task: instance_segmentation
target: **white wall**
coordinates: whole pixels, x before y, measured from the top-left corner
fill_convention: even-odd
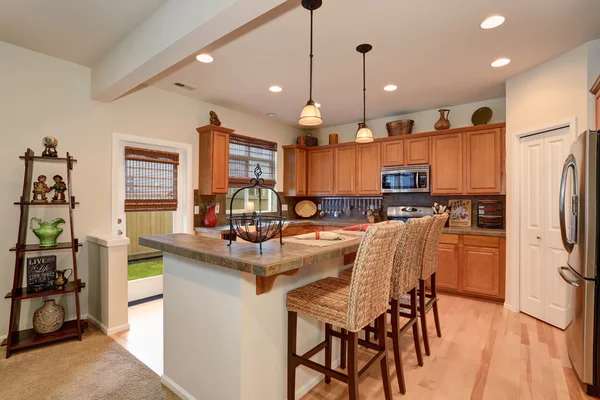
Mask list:
[[[519,183],[518,176],[519,172],[515,166],[520,135],[571,122],[571,130],[574,137],[583,130],[593,127],[594,115],[589,106],[590,98],[589,89],[591,85],[588,76],[591,72],[589,63],[593,64],[592,68],[600,68],[599,42],[597,41],[584,44],[545,63],[535,67],[507,81],[506,86],[506,107],[507,193],[507,248],[512,249],[507,255],[507,277],[506,306],[514,311],[519,311],[519,211],[520,207],[518,187]]]
[[[505,108],[505,98],[499,98],[490,100],[447,107],[439,107],[450,109],[449,119],[453,128],[468,126],[472,126],[471,117],[474,111],[481,107],[487,106],[493,110],[493,118],[489,123],[504,122],[506,113]],[[396,120],[403,119],[411,119],[415,121],[413,129],[413,133],[425,132],[435,130],[434,127],[440,116],[438,109],[433,109],[407,114],[371,120],[367,120],[367,124],[373,132],[375,137],[387,137],[386,123]],[[349,142],[354,141],[357,128],[357,123],[353,123],[320,129],[317,133],[321,144],[327,144],[329,133],[339,133],[339,142]]]
[[[73,194],[81,204],[74,212],[76,236],[83,240],[88,233],[108,233],[110,229],[111,175],[111,138],[113,132],[143,136],[194,144],[194,160],[193,165],[197,165],[198,135],[195,128],[209,123],[208,111],[216,110],[224,126],[235,129],[237,133],[263,138],[285,144],[294,142],[299,131],[266,119],[254,117],[151,87],[138,91],[109,104],[90,101],[90,69],[1,42],[0,43],[0,133],[4,139],[3,152],[4,159],[0,173],[3,189],[0,193],[0,238],[2,251],[0,255],[0,292],[5,293],[11,290],[15,254],[7,251],[15,244],[19,218],[19,208],[11,204],[19,199],[22,189],[23,165],[18,158],[29,146],[39,155],[43,149],[41,139],[48,134],[57,137],[59,141],[58,151],[61,156],[68,150],[78,161],[73,172]],[[10,302],[6,300],[0,304],[0,337],[7,333]],[[78,256],[80,277],[85,281],[88,275],[87,248],[85,243]],[[41,304],[37,299],[22,308],[23,323],[29,324],[34,310]],[[30,213],[49,221],[57,215],[56,209],[36,208]],[[61,172],[54,165],[42,164],[34,172],[35,177],[41,173],[49,175]],[[84,289],[81,303],[83,315],[87,313],[87,292]],[[193,187],[197,187],[198,171],[193,169]],[[282,181],[284,172],[279,167],[277,180]],[[63,252],[56,252],[63,260],[68,255]],[[69,232],[66,228],[61,239],[65,240]],[[29,241],[35,243],[36,238],[30,234]]]

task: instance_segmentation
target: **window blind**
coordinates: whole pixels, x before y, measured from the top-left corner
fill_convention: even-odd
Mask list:
[[[276,177],[276,163],[277,143],[249,137],[234,134],[230,134],[229,167],[229,187],[240,187],[249,185],[251,179],[255,177],[254,171],[258,163],[260,165],[262,172],[261,178],[264,179],[266,186],[274,186]]]
[[[125,211],[177,211],[178,199],[177,191],[178,181],[178,174],[179,154],[156,150],[131,147],[125,147]]]

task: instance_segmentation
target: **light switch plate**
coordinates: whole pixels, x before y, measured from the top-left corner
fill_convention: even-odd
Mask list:
[[[199,214],[199,206],[194,206],[194,214],[197,215]]]
[[[215,211],[217,214],[220,213],[220,204],[217,204],[215,208]]]
[[[286,204],[282,204],[282,211],[288,211],[288,205]]]

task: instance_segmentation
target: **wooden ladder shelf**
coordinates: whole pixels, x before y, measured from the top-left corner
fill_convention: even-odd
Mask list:
[[[65,158],[56,158],[36,156],[32,150],[28,149],[24,156],[18,157],[24,160],[25,166],[23,189],[20,201],[13,204],[20,206],[20,218],[17,242],[15,247],[9,250],[15,252],[14,277],[12,290],[4,296],[11,301],[9,328],[7,338],[2,342],[2,346],[6,346],[6,358],[9,358],[13,351],[70,338],[78,338],[81,342],[83,332],[87,325],[87,321],[81,320],[79,294],[86,284],[78,279],[77,258],[76,254],[82,245],[74,236],[73,213],[75,206],[79,204],[71,194],[71,173],[75,160],[67,153]],[[56,289],[42,292],[29,293],[26,287],[22,287],[26,264],[26,253],[32,252],[63,251],[61,250],[70,250],[72,254],[73,277],[63,290]],[[58,331],[46,334],[37,334],[33,329],[19,330],[19,324],[22,300],[72,293],[75,301],[76,319],[66,321]],[[38,245],[26,243],[30,207],[47,207],[69,207],[68,220],[70,231],[70,242],[57,243],[57,247],[43,248]],[[35,203],[31,201],[34,162],[44,162],[63,163],[67,170],[67,187],[68,201],[64,203]]]

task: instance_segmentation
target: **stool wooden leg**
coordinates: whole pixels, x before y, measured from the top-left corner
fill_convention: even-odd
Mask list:
[[[325,328],[326,343],[325,354],[325,366],[331,370],[332,364],[332,338],[331,333],[332,329],[332,325],[326,323]],[[325,377],[325,383],[328,384],[331,382],[331,377],[327,375]]]
[[[345,335],[346,337],[348,333],[345,329],[341,329],[342,337],[340,345],[340,350],[341,354],[340,359],[340,367],[341,369],[345,369],[347,365],[347,357],[346,344],[346,340]]]
[[[424,365],[423,360],[420,343],[418,324],[416,320],[412,326],[415,349],[419,367]],[[417,304],[417,299],[416,288],[414,288],[410,291],[411,311],[410,313],[412,318],[418,319]]]
[[[295,400],[295,387],[296,379],[295,373],[297,365],[292,356],[296,353],[297,333],[297,312],[288,311],[288,354],[287,377],[287,400]]]
[[[400,392],[405,395],[406,391],[406,387],[404,378],[400,343],[399,320],[399,307],[398,300],[392,298],[391,303],[391,320],[392,332],[393,346],[394,358],[396,367],[396,371],[399,387]]]
[[[431,284],[432,296],[434,300],[433,305],[434,320],[435,322],[436,330],[438,337],[442,337],[440,322],[439,317],[438,306],[437,301],[436,278],[436,273],[434,272],[431,276]]]
[[[358,400],[358,342],[358,332],[348,332],[348,382],[349,400]]]
[[[429,356],[431,355],[429,343],[426,319],[426,307],[425,284],[425,280],[419,280],[419,291],[418,295],[419,299],[419,311],[420,315],[424,346],[426,355]]]
[[[376,320],[375,319],[374,324],[375,331],[373,335],[375,341],[378,341],[378,330],[379,332],[378,325],[378,320]]]
[[[386,323],[387,313],[384,313],[379,317],[376,325],[378,329],[379,346],[380,350],[384,351],[384,357],[380,360],[382,380],[383,381],[385,398],[386,400],[390,400],[392,399],[390,378],[389,377],[388,363],[387,352],[387,328]],[[398,314],[395,314],[397,318],[391,318],[398,320]]]

